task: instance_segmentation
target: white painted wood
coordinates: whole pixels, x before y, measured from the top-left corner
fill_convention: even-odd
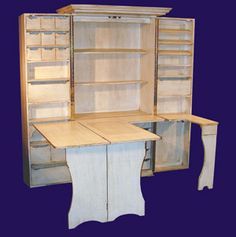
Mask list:
[[[66,159],[68,164],[72,179],[73,193],[71,205],[69,213],[69,228],[71,229],[84,222],[92,220],[103,222],[107,222],[107,210],[106,206],[107,202],[107,184],[106,161],[106,146],[97,146],[95,147],[69,148],[66,151]]]
[[[108,145],[108,221],[112,221],[121,215],[130,214],[136,214],[142,216],[144,215],[144,201],[141,190],[140,183],[141,168],[145,153],[145,142],[136,142],[134,143],[116,144]]]
[[[215,130],[215,134],[204,134],[205,130],[204,128],[202,131],[202,140],[204,147],[204,161],[201,173],[199,177],[198,184],[198,191],[203,190],[204,187],[209,187],[207,188],[212,189],[213,187],[214,176],[215,158],[216,147],[217,129],[217,125],[212,125],[214,126],[205,126],[207,127],[211,127],[211,132]]]

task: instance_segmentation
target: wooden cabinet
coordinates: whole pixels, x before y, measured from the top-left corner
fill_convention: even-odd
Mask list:
[[[145,141],[145,152],[142,175],[150,175],[159,171],[188,168],[191,123],[193,118],[184,115],[191,115],[192,107],[193,62],[194,52],[194,19],[163,17],[172,9],[168,8],[156,8],[80,5],[72,5],[58,10],[58,14],[24,14],[20,16],[21,80],[23,150],[25,182],[31,187],[59,183],[70,182],[70,177],[65,158],[65,150],[55,148],[42,137],[33,126],[37,124],[41,124],[72,120],[82,121],[96,119],[126,121],[161,136],[162,140],[156,141]],[[171,114],[183,115],[185,119],[181,117],[167,117]]]

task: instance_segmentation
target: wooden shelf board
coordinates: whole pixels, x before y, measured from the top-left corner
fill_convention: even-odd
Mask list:
[[[159,67],[175,67],[179,68],[186,67],[192,67],[192,65],[186,65],[182,64],[184,65],[174,64],[158,64]]]
[[[103,112],[91,113],[87,113],[75,114],[74,117],[75,119],[84,120],[91,119],[108,118],[120,117],[135,116],[139,116],[148,115],[148,114],[139,110],[136,110],[132,111],[128,111],[110,112]]]
[[[60,101],[29,101],[28,104],[31,105],[46,104],[55,104],[68,103],[72,103],[68,100],[60,100],[62,101],[58,100]]]
[[[43,141],[31,141],[30,144],[31,147],[36,147],[34,148],[39,147],[47,146],[50,144],[45,140],[41,140]]]
[[[167,95],[163,94],[158,94],[158,97],[185,97],[189,98],[193,95],[189,94],[173,94],[169,95],[165,94]]]
[[[39,83],[65,83],[70,81],[70,79],[68,78],[57,78],[59,79],[55,78],[49,78],[47,79],[40,79],[28,80],[28,83],[36,84]]]
[[[177,29],[165,28],[161,28],[159,29],[160,33],[190,33],[193,32],[189,29]]]
[[[106,84],[104,85],[108,84],[106,85],[121,84],[136,84],[147,83],[147,81],[141,80],[129,80],[125,81],[108,81],[92,82],[75,82],[76,85],[85,85],[89,86],[98,85],[103,85]]]
[[[82,49],[74,49],[75,54],[76,53],[93,54],[110,53],[132,53],[143,54],[147,53],[147,51],[143,49],[134,49],[118,48],[96,48],[98,49],[90,48],[86,48]]]
[[[192,52],[191,51],[183,50],[159,50],[158,53],[160,55],[173,55],[186,56],[184,55],[188,56],[191,56],[192,54]]]
[[[69,30],[57,29],[27,29],[26,32],[64,32],[62,33],[67,32],[71,32]]]
[[[192,45],[193,43],[192,41],[188,40],[160,40],[157,42],[161,45]]]
[[[33,124],[34,123],[38,123],[53,122],[68,121],[71,119],[69,116],[67,117],[53,117],[43,118],[39,118],[29,119],[29,123]]]
[[[164,78],[162,79],[167,78],[190,78],[193,76],[187,75],[158,75],[158,78]]]
[[[27,45],[27,48],[68,48],[71,46],[67,45]]]
[[[33,164],[35,163],[31,164],[31,168],[35,170],[48,168],[52,168],[56,167],[65,166],[67,165],[66,161],[54,161],[50,162],[41,163]]]
[[[53,63],[62,62],[69,63],[70,61],[70,59],[67,59],[63,60],[39,60],[41,61],[37,60],[27,60],[27,63],[33,63],[31,64],[36,63]]]

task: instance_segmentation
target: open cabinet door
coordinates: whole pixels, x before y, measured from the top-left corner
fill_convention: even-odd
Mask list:
[[[158,18],[156,24],[156,76],[155,87],[156,89],[155,102],[157,114],[184,113],[190,114],[192,106],[192,90],[193,68],[194,38],[194,19],[171,18],[167,18]],[[191,126],[189,122],[185,121],[167,121],[158,123],[156,128],[157,134],[162,135],[162,140],[158,141],[156,145],[155,166],[155,171],[164,171],[188,168],[190,136],[190,132]]]

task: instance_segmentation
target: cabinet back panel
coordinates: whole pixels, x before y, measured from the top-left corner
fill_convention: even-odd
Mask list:
[[[134,110],[138,110],[140,102],[139,101],[139,96],[140,86],[135,84],[121,84],[119,85],[93,85],[89,86],[85,85],[75,85],[75,92],[76,95],[75,100],[75,112],[78,113],[105,112],[125,111]]]

